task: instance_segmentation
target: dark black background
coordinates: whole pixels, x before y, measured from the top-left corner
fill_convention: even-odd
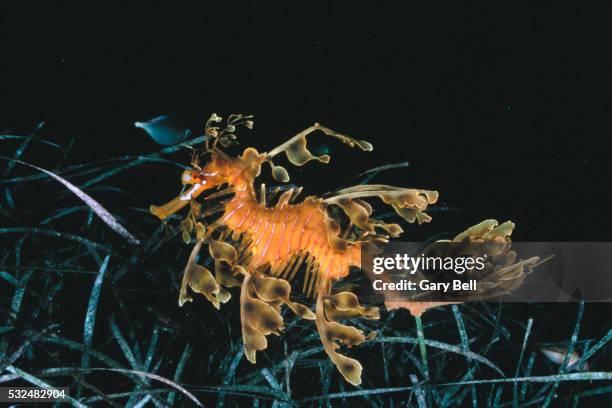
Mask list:
[[[611,5],[607,2],[463,2],[397,1],[378,2],[186,1],[110,2],[94,1],[0,1],[0,133],[28,134],[42,119],[46,125],[36,136],[74,147],[63,165],[84,163],[130,154],[148,154],[161,148],[132,123],[165,113],[184,118],[197,134],[212,111],[224,116],[236,112],[256,114],[255,131],[239,133],[241,144],[267,151],[316,121],[374,144],[373,153],[355,152],[329,140],[333,160],[327,167],[313,162],[301,169],[289,168],[294,183],[304,185],[306,194],[328,192],[367,168],[409,160],[411,167],[382,174],[375,182],[440,190],[441,203],[457,210],[432,213],[434,220],[429,225],[408,228],[402,239],[425,239],[442,232],[458,232],[486,218],[516,221],[515,241],[609,241],[612,235],[608,214],[612,205],[610,178],[612,85]],[[119,186],[134,197],[129,206],[145,207],[167,201],[179,191],[179,168],[157,162],[116,175],[104,183]],[[181,272],[185,257],[181,257],[174,270],[159,274],[163,289],[136,283],[134,302],[146,306],[150,302],[189,328],[189,311],[219,333],[219,322],[233,321],[200,301],[191,309],[176,309],[176,288],[169,288],[170,277]],[[568,339],[575,321],[576,304],[541,306],[532,337],[538,341]],[[88,190],[141,239],[157,227],[139,225],[119,194]],[[601,339],[607,326],[608,304],[589,304],[580,337]],[[40,146],[30,146],[22,159],[55,170],[60,154]],[[80,306],[67,299],[76,324],[65,326],[73,338],[80,338],[86,297],[77,296]],[[521,323],[533,315],[532,305],[515,305],[510,310]],[[174,256],[187,250],[177,238],[163,249]],[[229,338],[223,335],[207,345],[224,353]],[[88,293],[91,283],[75,279],[75,294]],[[11,156],[20,143],[3,143],[0,153]],[[34,205],[60,206],[55,200],[46,204],[46,197],[34,196]],[[57,224],[60,231],[82,227],[82,218],[75,218],[79,225]],[[310,380],[300,383],[309,396],[316,388]],[[206,362],[209,349],[199,344],[202,365]],[[181,152],[172,157],[187,164],[190,155]],[[22,225],[35,225],[40,219],[23,217]],[[33,174],[30,169],[16,168],[12,174]],[[199,384],[202,370],[197,367],[192,379]],[[146,324],[151,314],[137,308]],[[101,307],[113,308],[112,302],[104,300]],[[513,341],[522,341],[522,328]]]
[[[66,144],[75,138],[72,162],[83,162],[130,153],[150,153],[159,147],[132,123],[165,113],[182,116],[198,130],[211,112],[256,114],[256,132],[243,135],[242,144],[267,150],[315,121],[374,143],[374,153],[351,152],[335,145],[331,164],[323,169],[312,163],[293,179],[315,194],[331,189],[364,169],[381,164],[410,160],[411,168],[385,174],[377,181],[440,190],[442,203],[462,210],[439,215],[423,234],[464,228],[486,218],[511,219],[518,224],[515,240],[609,240],[612,234],[607,217],[612,202],[609,191],[610,157],[610,13],[609,3],[512,2],[465,4],[458,2],[290,2],[125,2],[112,5],[107,2],[3,1],[0,23],[0,130],[25,133],[41,120],[47,123],[40,136]],[[176,192],[179,170],[161,165],[152,167],[152,176],[131,187],[144,204],[164,201]],[[47,157],[30,154],[24,159],[45,165]]]

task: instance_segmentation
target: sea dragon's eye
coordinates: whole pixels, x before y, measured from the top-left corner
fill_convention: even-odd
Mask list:
[[[198,183],[201,179],[200,175],[197,171],[187,170],[186,170],[182,173],[181,178],[181,183],[185,185],[188,184],[193,184]]]

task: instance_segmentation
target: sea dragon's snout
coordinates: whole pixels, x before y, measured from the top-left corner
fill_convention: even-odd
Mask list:
[[[197,183],[192,186],[189,190],[183,193],[167,203],[160,206],[151,205],[150,210],[153,214],[162,220],[177,212],[183,208],[190,203],[192,199],[198,197],[205,189],[205,185]]]
[[[178,196],[172,200],[167,203],[160,206],[150,205],[150,212],[156,216],[161,220],[163,220],[173,214],[180,210],[187,205],[190,201],[182,200],[181,197],[183,196]]]

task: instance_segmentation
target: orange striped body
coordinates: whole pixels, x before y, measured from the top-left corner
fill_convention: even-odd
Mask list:
[[[268,207],[257,202],[251,188],[238,189],[233,199],[226,205],[225,212],[221,219],[225,225],[235,232],[246,236],[247,248],[251,255],[246,267],[254,270],[268,264],[272,273],[285,268],[300,253],[307,253],[315,259],[323,279],[339,279],[348,275],[350,266],[360,266],[361,247],[357,244],[352,244],[344,250],[339,250],[330,245],[325,220],[325,208],[321,200],[309,197],[299,204],[282,204],[275,207]]]

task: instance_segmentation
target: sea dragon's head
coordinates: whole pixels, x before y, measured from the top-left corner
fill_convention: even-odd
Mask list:
[[[162,220],[177,212],[206,191],[226,184],[233,185],[242,178],[247,177],[251,174],[258,175],[263,156],[258,153],[252,148],[246,149],[242,157],[233,158],[228,156],[221,150],[219,145],[226,147],[230,146],[236,139],[233,133],[238,125],[243,125],[248,128],[252,127],[251,116],[237,115],[229,115],[226,126],[222,129],[214,125],[222,121],[218,115],[212,114],[206,124],[204,145],[199,149],[194,149],[190,168],[183,171],[180,181],[183,186],[182,192],[175,198],[167,203],[160,206],[151,205],[150,211]],[[199,164],[205,160],[205,165]]]
[[[225,183],[228,178],[227,170],[228,166],[226,158],[216,154],[211,156],[211,160],[204,166],[186,170],[181,174],[181,184],[185,186],[186,190],[179,198],[184,201],[188,201],[196,197],[205,191],[219,186]]]

